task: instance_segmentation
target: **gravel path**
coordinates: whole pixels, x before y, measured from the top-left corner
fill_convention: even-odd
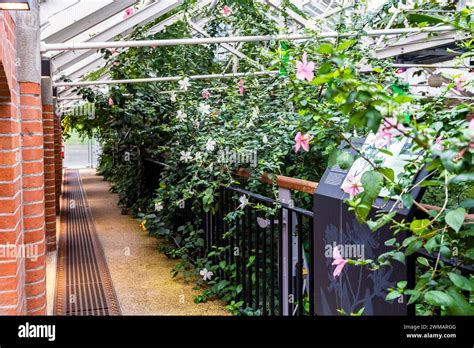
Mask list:
[[[128,215],[121,215],[120,209],[117,205],[118,198],[116,194],[109,192],[109,184],[100,176],[96,175],[94,170],[82,169],[81,175],[94,220],[95,226],[104,250],[109,268],[122,311],[122,315],[230,315],[224,308],[223,303],[219,301],[197,304],[193,302],[194,298],[199,292],[193,289],[194,285],[193,281],[185,282],[182,277],[172,278],[170,271],[175,263],[158,251],[159,242],[153,237],[142,231],[137,221]]]

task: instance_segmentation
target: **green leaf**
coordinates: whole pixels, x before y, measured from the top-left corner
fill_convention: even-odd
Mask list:
[[[431,305],[438,306],[451,306],[456,303],[455,302],[453,298],[445,292],[437,290],[432,290],[425,293],[424,298],[425,302]]]
[[[433,25],[445,22],[443,18],[436,16],[429,15],[421,13],[411,13],[407,15],[407,18],[410,22],[415,24],[426,23]]]
[[[340,152],[337,158],[337,163],[341,169],[345,170],[350,168],[352,165],[354,161],[354,159],[352,155],[349,152],[343,151],[341,152]]]
[[[413,203],[413,198],[412,194],[408,193],[405,193],[401,195],[401,199],[405,208],[410,209],[412,207]]]
[[[388,293],[385,299],[387,301],[391,301],[403,295],[397,291],[392,291]]]
[[[397,287],[401,289],[405,289],[407,285],[407,281],[400,281],[397,283]]]
[[[422,265],[427,267],[431,267],[428,260],[426,258],[422,257],[418,257],[417,260],[418,263]]]
[[[459,231],[462,226],[464,222],[466,211],[464,208],[457,208],[459,209],[452,210],[447,213],[445,217],[446,222],[451,228],[457,232],[459,232]]]
[[[377,171],[384,175],[386,177],[391,181],[393,182],[395,177],[395,175],[393,169],[385,167],[381,167],[383,168],[378,168]]]
[[[412,221],[410,225],[410,230],[414,233],[418,235],[422,234],[425,230],[428,225],[430,224],[430,220],[428,219],[416,219]]]
[[[343,51],[347,49],[353,45],[356,41],[357,40],[347,40],[343,42],[336,47],[336,51]]]
[[[448,276],[453,283],[458,287],[464,290],[470,291],[474,291],[474,282],[467,278],[463,276],[453,272],[450,272],[449,274],[448,272]]]
[[[316,51],[319,53],[324,54],[331,54],[333,51],[333,45],[326,43],[324,43],[317,47]]]
[[[337,164],[337,159],[341,151],[338,149],[334,149],[331,153],[328,158],[328,167],[332,167]]]
[[[414,240],[414,241],[410,243],[406,249],[405,254],[407,256],[408,256],[414,253],[419,250],[422,246],[423,242],[420,240]]]
[[[365,192],[370,198],[374,198],[375,199],[379,194],[383,186],[383,176],[378,172],[374,170],[373,170],[365,172],[362,176],[361,181],[361,182]]]
[[[394,259],[403,264],[405,264],[405,254],[404,256],[403,252],[395,252],[393,255],[393,259]]]

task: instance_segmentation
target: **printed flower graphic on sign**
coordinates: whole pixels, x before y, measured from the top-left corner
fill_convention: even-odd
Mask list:
[[[378,147],[390,146],[392,142],[392,137],[400,135],[405,131],[405,127],[402,124],[398,122],[397,118],[393,117],[391,118],[385,118],[380,126],[378,131],[374,138],[375,144]]]
[[[297,61],[297,71],[296,75],[297,79],[302,80],[312,81],[314,78],[314,73],[315,63],[310,61],[309,63],[307,60],[307,54],[308,53],[304,52],[302,57],[302,61]]]
[[[349,175],[345,181],[344,185],[341,187],[343,191],[349,194],[350,195],[350,199],[353,199],[356,195],[364,190],[361,183],[355,179],[355,177],[351,175]]]
[[[345,265],[346,265],[348,261],[344,259],[341,255],[339,251],[339,248],[335,247],[334,249],[333,247],[333,256],[334,262],[333,260],[332,265],[336,265],[336,267],[333,273],[333,277],[336,278],[340,275]]]
[[[208,280],[212,280],[211,279],[213,275],[213,273],[212,271],[208,271],[207,268],[202,269],[200,272],[199,272],[202,277],[202,278],[204,281]]]

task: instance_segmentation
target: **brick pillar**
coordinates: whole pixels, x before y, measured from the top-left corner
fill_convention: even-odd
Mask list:
[[[45,192],[45,210],[46,232],[46,240],[47,250],[51,251],[56,249],[56,199],[55,176],[55,151],[54,114],[52,94],[51,78],[42,78],[42,95],[43,127],[44,151],[44,170]],[[49,65],[49,62],[43,62]]]
[[[54,119],[54,138],[55,168],[55,200],[56,214],[60,214],[60,196],[62,192],[62,168],[63,160],[61,155],[62,141],[61,116],[55,114]]]
[[[24,243],[28,251],[26,259],[26,280],[27,314],[45,314],[46,308],[45,257],[46,246],[45,229],[45,201],[43,156],[44,158],[43,143],[43,118],[41,104],[41,88],[39,83],[29,82],[20,82],[20,98],[23,162],[22,168],[23,176],[23,211]]]
[[[20,136],[20,121],[18,109],[19,100],[15,61],[16,60],[15,25],[9,13],[5,11],[0,11],[0,315],[22,315],[26,313],[25,280],[25,260],[21,255],[23,244],[21,195],[21,159]]]
[[[46,278],[45,255],[46,249],[45,226],[45,194],[44,190],[43,141],[41,86],[40,28],[39,5],[38,1],[30,1],[30,11],[15,11],[14,15],[15,25],[15,35],[17,42],[21,42],[21,45],[17,45],[17,55],[19,62],[17,69],[17,79],[19,84],[20,96],[22,159],[23,221],[24,244],[27,251],[25,258],[25,286],[27,309],[27,314],[34,315],[41,315],[46,313]]]

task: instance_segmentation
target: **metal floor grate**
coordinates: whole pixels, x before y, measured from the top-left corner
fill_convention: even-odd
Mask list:
[[[64,175],[64,186],[61,210],[61,235],[58,254],[58,263],[55,308],[55,315],[120,315],[121,312],[101,245],[96,233],[91,212],[87,202],[87,198],[82,183],[79,171],[66,169]]]

